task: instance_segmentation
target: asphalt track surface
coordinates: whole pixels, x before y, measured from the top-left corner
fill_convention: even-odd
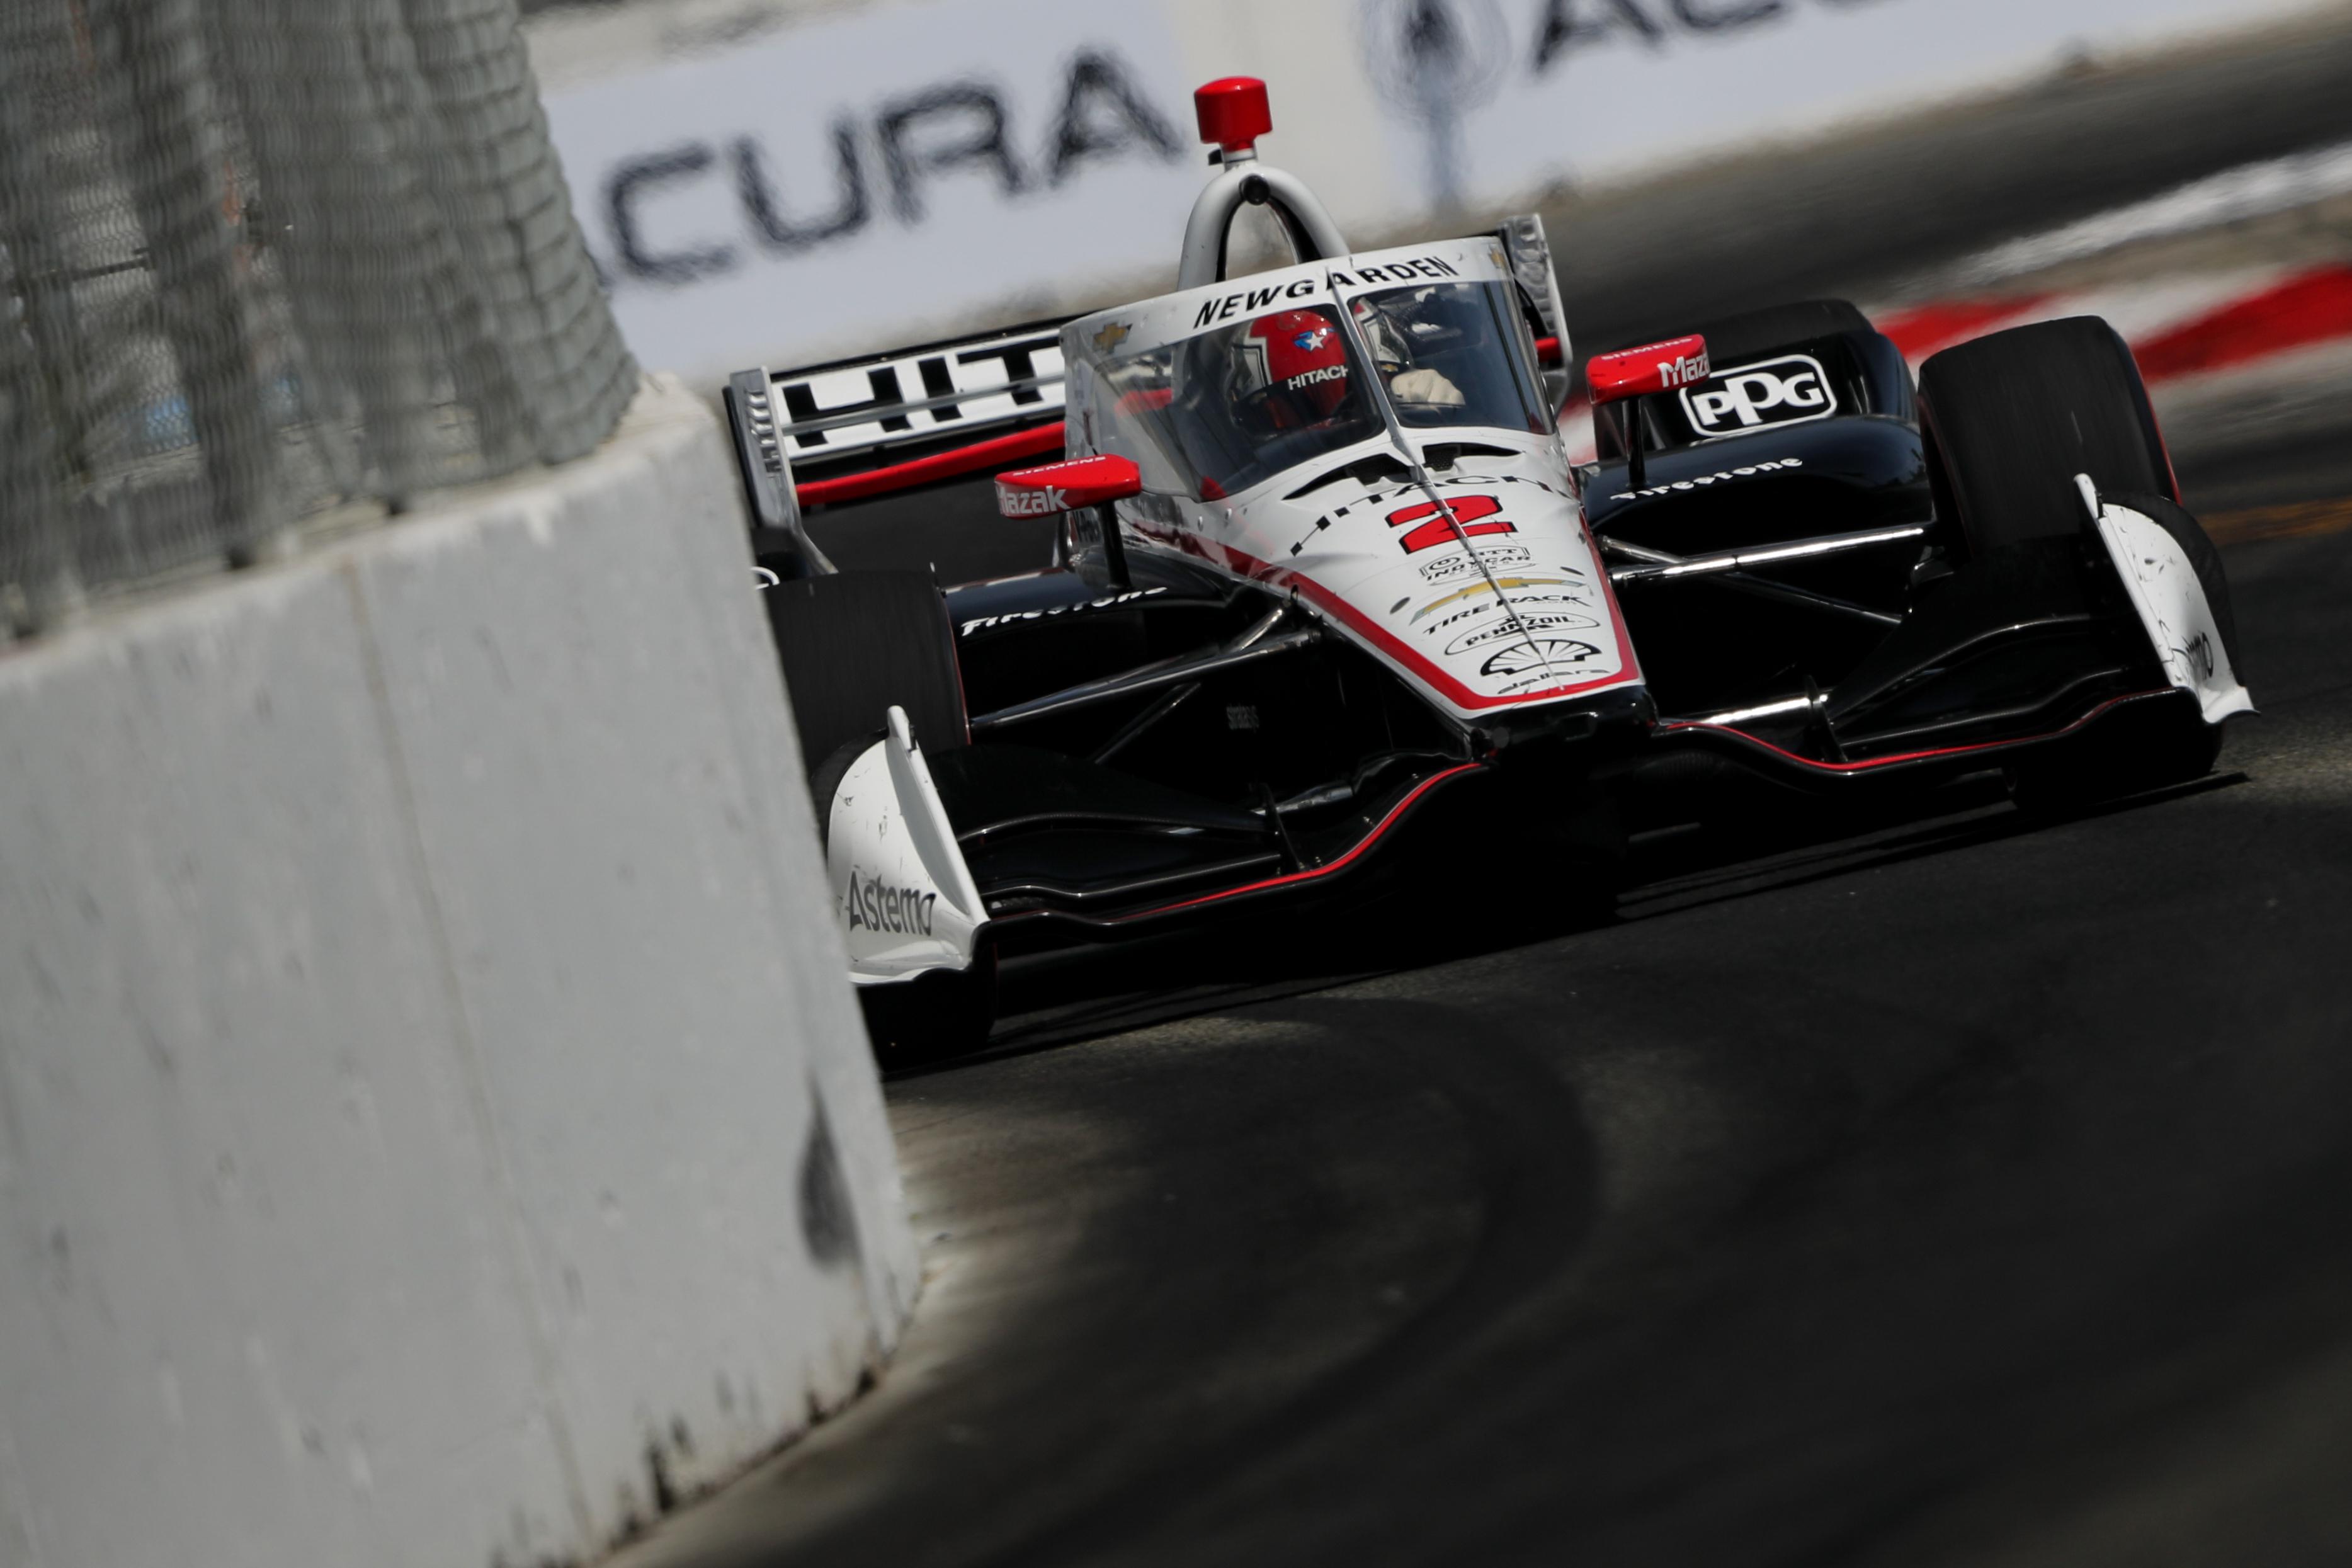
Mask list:
[[[929,1283],[914,1328],[881,1388],[745,1485],[649,1542],[642,1563],[1118,1563],[2316,1564],[2352,1562],[2352,510],[2306,488],[2337,453],[2313,449],[2266,494],[2240,475],[2227,558],[2261,718],[2237,721],[2212,780],[2053,823],[2023,818],[1987,780],[1901,820],[1817,823],[1783,839],[1649,841],[1613,912],[1565,913],[1524,878],[1502,824],[1454,866],[1446,901],[1365,895],[1205,939],[1090,959],[1013,981],[1013,1017],[988,1056],[889,1085]]]
[[[920,1565],[1529,1563],[2016,1568],[2287,1568],[2352,1562],[2352,416],[2339,435],[2206,457],[2181,478],[2224,545],[2259,718],[2236,721],[2212,779],[2055,821],[2025,818],[1986,777],[1892,816],[1844,810],[1762,831],[1647,838],[1612,909],[1575,908],[1530,875],[1507,822],[1472,824],[1433,886],[1358,890],[1208,934],[1018,969],[990,1052],[887,1085],[928,1281],[915,1323],[880,1387],[725,1496],[675,1518],[625,1557],[626,1568],[740,1568],[791,1563]],[[1879,267],[1878,237],[1818,245],[1772,290],[1822,292]]]

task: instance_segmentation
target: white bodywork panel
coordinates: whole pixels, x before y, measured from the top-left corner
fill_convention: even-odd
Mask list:
[[[827,867],[855,984],[870,984],[906,981],[929,971],[969,969],[985,910],[902,708],[888,709],[888,732],[855,761],[835,793],[828,818]]]
[[[1483,237],[1422,244],[1333,258],[1198,288],[1087,317],[1065,327],[1071,457],[1112,451],[1139,461],[1148,492],[1114,508],[1131,548],[1182,554],[1296,599],[1465,724],[1523,707],[1640,686],[1643,678],[1606,573],[1587,531],[1564,446],[1556,432],[1455,426],[1412,430],[1417,447],[1471,441],[1488,449],[1434,474],[1436,494],[1458,512],[1459,531],[1443,522],[1430,496],[1408,482],[1328,479],[1356,460],[1394,453],[1385,434],[1327,453],[1231,494],[1206,500],[1172,489],[1154,452],[1127,443],[1104,411],[1118,394],[1107,381],[1123,357],[1184,341],[1205,329],[1274,309],[1344,302],[1405,279],[1509,282],[1508,258],[1496,240]]]
[[[2212,611],[2192,563],[2168,530],[2144,514],[2116,503],[2102,502],[2087,476],[2077,479],[2086,503],[2097,520],[2097,528],[2173,687],[2196,695],[2207,723],[2218,723],[2231,715],[2254,711],[2252,699],[2237,679]]]

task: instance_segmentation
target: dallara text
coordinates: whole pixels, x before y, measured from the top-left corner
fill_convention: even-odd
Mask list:
[[[1197,95],[1214,173],[1188,220],[1174,292],[1083,317],[803,371],[740,373],[727,393],[775,639],[793,705],[850,964],[885,1050],[933,1053],[985,1038],[998,954],[1143,932],[1308,889],[1413,849],[1431,797],[1484,791],[1507,819],[1516,875],[1599,876],[1579,845],[1703,817],[1728,791],[1915,788],[2000,769],[2022,804],[2122,794],[2202,775],[2214,764],[2221,721],[2249,710],[2216,552],[2185,510],[2130,351],[2103,321],[2064,320],[1994,334],[1937,354],[1914,377],[1896,347],[1842,301],[1777,307],[1577,363],[1541,225],[1369,252],[1351,249],[1311,192],[1255,153],[1271,121],[1263,84],[1235,78]],[[1229,278],[1234,220],[1253,207],[1288,242],[1290,265]],[[1559,415],[1580,368],[1600,460],[1573,464]],[[976,570],[1010,538],[1034,542],[1033,571]]]

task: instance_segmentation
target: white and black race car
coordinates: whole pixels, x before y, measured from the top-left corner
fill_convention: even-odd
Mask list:
[[[1943,353],[1914,377],[1895,346],[1842,301],[1770,309],[1584,363],[1600,460],[1573,464],[1559,420],[1575,368],[1542,226],[1517,218],[1490,234],[1360,253],[1301,183],[1255,157],[1271,121],[1262,83],[1233,78],[1197,95],[1215,173],[1190,216],[1175,291],[1104,312],[810,370],[739,374],[727,393],[776,639],[814,790],[843,937],[881,1048],[917,1055],[984,1039],[998,953],[1116,938],[1301,892],[1414,848],[1416,814],[1439,792],[1490,791],[1527,875],[1597,876],[1572,851],[1595,837],[1704,817],[1713,798],[1755,782],[1828,791],[1922,786],[1998,767],[2023,802],[2126,794],[2210,772],[2224,719],[2249,710],[2219,558],[2179,496],[2131,353],[2103,321],[2065,320],[1995,334]],[[1278,222],[1294,264],[1228,278],[1230,226],[1247,205]],[[1003,575],[1008,542],[1038,564]]]

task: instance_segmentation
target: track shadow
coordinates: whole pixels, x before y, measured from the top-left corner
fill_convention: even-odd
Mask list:
[[[1629,921],[1651,919],[1990,844],[2061,825],[2147,808],[2247,783],[2243,773],[2231,773],[2063,814],[2029,814],[2011,805],[1997,774],[1973,775],[1909,800],[1808,801],[1731,824],[1637,836],[1615,878],[1614,896],[1576,898],[1506,850],[1475,847],[1491,831],[1465,831],[1463,822],[1433,823],[1419,847],[1408,837],[1401,854],[1337,889],[1234,914],[1215,922],[1115,944],[1008,959],[1003,969],[999,1024],[987,1047],[963,1058],[893,1071],[893,1079],[909,1079],[1214,1012],[1304,995],[1353,982],[1521,948]]]

